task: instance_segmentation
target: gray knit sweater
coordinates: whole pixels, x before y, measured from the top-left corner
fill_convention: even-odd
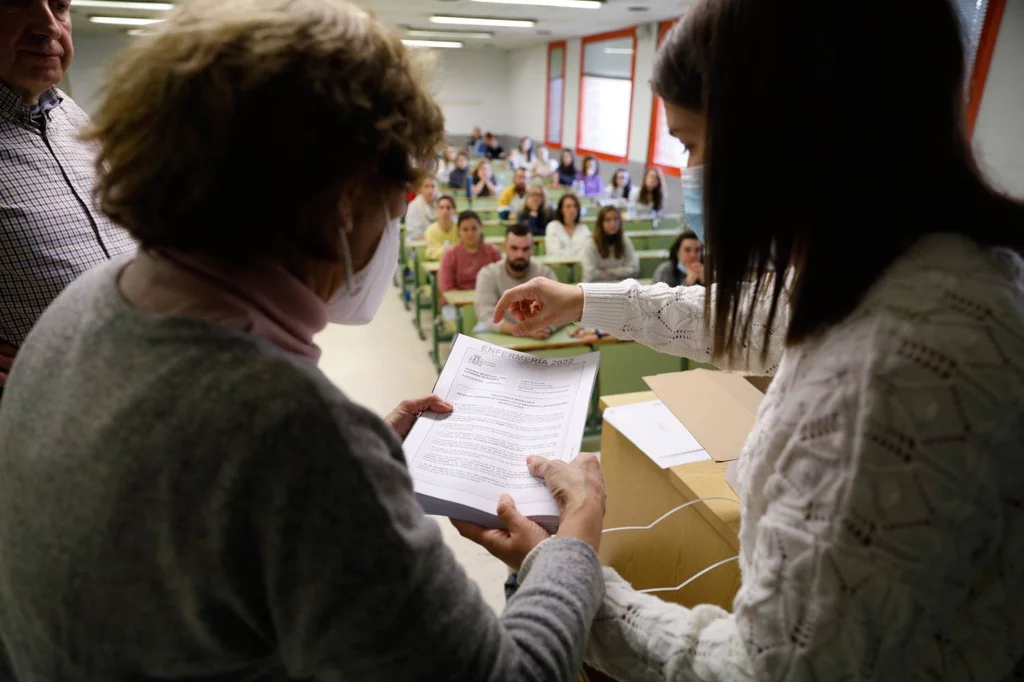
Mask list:
[[[413,494],[398,438],[379,418],[345,398],[314,366],[247,336],[195,320],[147,315],[126,304],[115,287],[121,260],[90,271],[66,290],[39,320],[18,357],[0,414],[0,638],[18,682],[356,680],[568,680],[579,665],[587,632],[604,590],[599,565],[592,548],[576,540],[550,540],[530,555],[521,588],[500,618],[494,615],[443,542],[436,521],[425,517]]]

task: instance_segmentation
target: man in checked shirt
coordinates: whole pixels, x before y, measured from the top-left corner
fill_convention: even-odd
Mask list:
[[[77,131],[89,120],[82,110],[65,94],[55,87],[71,64],[73,54],[70,0],[0,0],[0,395],[19,346],[41,313],[66,286],[88,269],[111,258],[134,251],[135,243],[96,209],[92,201],[94,150],[76,139]]]

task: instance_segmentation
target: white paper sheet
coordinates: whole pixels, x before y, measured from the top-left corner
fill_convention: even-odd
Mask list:
[[[501,493],[510,493],[523,515],[556,524],[559,510],[545,484],[528,473],[525,461],[529,454],[570,461],[578,454],[599,361],[598,352],[565,358],[543,358],[510,350],[460,334],[456,340],[433,392],[454,405],[454,412],[448,415],[426,414],[419,418],[405,441],[404,450],[417,495],[428,513],[448,515],[492,526],[497,525],[495,511]]]
[[[672,413],[662,401],[657,400],[608,408],[603,415],[605,422],[613,426],[650,458],[662,469],[693,462],[711,460],[710,456],[688,430]]]

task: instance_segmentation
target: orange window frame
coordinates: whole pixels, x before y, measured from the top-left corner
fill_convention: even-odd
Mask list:
[[[979,43],[970,80],[968,86],[968,98],[966,120],[968,135],[972,137],[980,108],[982,99],[1006,4],[1006,0],[989,0],[986,14],[979,39]]]
[[[576,147],[578,156],[589,155],[601,160],[613,163],[624,164],[628,163],[633,121],[633,104],[635,97],[636,56],[637,48],[637,32],[635,27],[584,37],[581,41],[580,52],[579,99],[577,117],[577,134]],[[581,146],[585,105],[583,82],[585,75],[585,64],[586,46],[591,43],[620,38],[628,37],[632,39],[633,47],[630,78],[631,90],[629,106],[629,123],[627,127],[626,154],[620,157],[593,150],[588,150]]]
[[[557,41],[548,44],[545,101],[545,145],[552,149],[558,150],[565,146],[564,141],[565,93],[567,46],[567,41]],[[561,115],[559,123],[558,140],[557,142],[552,139],[550,127],[550,108],[551,104],[550,97],[552,53],[559,48],[561,49],[561,68],[563,82],[561,96]]]
[[[663,121],[665,116],[661,98],[654,94],[652,102],[651,128],[650,126],[648,153],[648,165],[658,167],[664,174],[675,177],[680,177],[681,173],[680,169],[676,167],[663,165],[655,162],[656,157],[657,133]],[[656,49],[660,48],[666,34],[675,24],[679,18],[659,22]]]

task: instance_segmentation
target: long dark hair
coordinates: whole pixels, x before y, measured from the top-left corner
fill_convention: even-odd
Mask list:
[[[624,241],[625,243],[624,228],[621,212],[615,206],[609,205],[602,207],[597,216],[597,225],[593,232],[593,239],[602,258],[608,258],[612,252],[617,260],[624,256],[625,250]],[[618,237],[613,240],[604,231],[603,226],[606,215],[614,213],[619,223]]]
[[[556,212],[558,221],[564,226],[566,223],[564,208],[566,202],[571,201],[575,203],[577,209],[576,218],[574,224],[577,226],[581,224],[582,217],[581,212],[581,205],[577,196],[572,193],[566,193],[559,199]]]
[[[665,181],[664,176],[660,168],[652,165],[645,173],[638,198],[638,203],[651,206],[653,211],[661,211],[664,203],[663,197]],[[646,175],[653,171],[656,173],[658,180],[658,186],[652,190],[646,186]]]
[[[526,136],[521,138],[518,145],[518,149],[524,157],[526,162],[532,162],[534,155],[534,147],[532,138]],[[530,145],[529,149],[524,151],[523,148],[524,143],[529,140],[530,141]]]
[[[625,185],[622,187],[624,194],[624,198],[627,200],[632,189],[631,181],[631,177],[628,169],[620,167],[616,170],[611,179],[610,184],[613,187],[618,188],[617,181],[619,173],[624,173],[626,177]]]
[[[672,243],[669,250],[669,259],[672,263],[673,271],[679,266],[679,258],[678,253],[683,241],[690,239],[700,241],[698,236],[693,230],[687,229],[681,232]]]
[[[787,344],[799,343],[849,315],[885,269],[923,235],[934,232],[958,232],[983,245],[1024,246],[1024,205],[999,194],[983,179],[972,154],[964,126],[964,55],[958,18],[949,0],[858,0],[854,2],[822,2],[818,0],[703,0],[670,32],[656,58],[651,86],[668,104],[707,114],[704,203],[709,283],[718,283],[712,316],[710,296],[705,300],[707,319],[714,321],[714,355],[742,346],[749,337],[752,316],[740,308],[742,284],[754,273],[754,295],[770,292],[771,304],[765,342],[777,312],[785,278],[770,276],[794,266]],[[864,221],[870,217],[872,231],[882,236],[871,249],[861,249]],[[771,172],[766,173],[761,159],[773,159]],[[850,210],[870,200],[871,211]],[[797,195],[780,206],[778,197]]]
[[[571,171],[575,173],[576,172],[575,161],[575,155],[571,149],[565,148],[560,152],[558,169],[567,172]],[[566,165],[563,162],[563,156],[568,153],[571,159],[570,164]]]

